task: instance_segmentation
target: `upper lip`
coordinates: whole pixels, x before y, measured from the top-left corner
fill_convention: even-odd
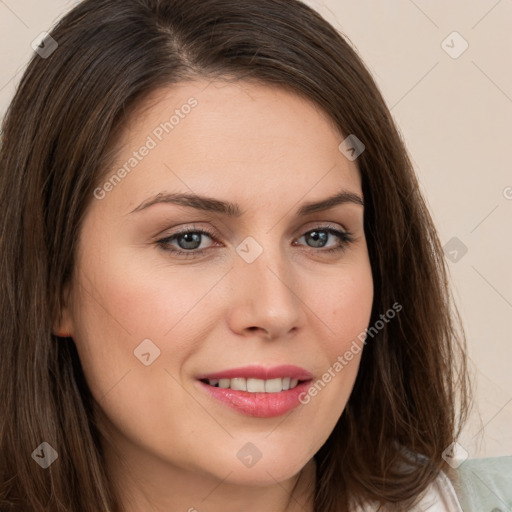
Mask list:
[[[266,380],[277,378],[288,378],[302,380],[308,380],[313,378],[312,374],[303,368],[293,365],[282,365],[270,367],[265,367],[257,365],[248,366],[223,370],[197,376],[198,380],[213,379],[252,378]]]

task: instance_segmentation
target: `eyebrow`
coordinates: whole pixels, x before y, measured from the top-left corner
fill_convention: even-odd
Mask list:
[[[159,203],[174,204],[199,210],[213,212],[218,214],[236,218],[241,217],[244,213],[238,204],[232,202],[219,200],[214,198],[187,193],[160,193],[155,196],[144,201],[129,213],[139,212]],[[358,195],[350,191],[342,190],[336,194],[320,201],[304,203],[296,212],[296,215],[300,217],[313,213],[330,209],[338,205],[349,203],[359,205],[364,207],[364,200]]]

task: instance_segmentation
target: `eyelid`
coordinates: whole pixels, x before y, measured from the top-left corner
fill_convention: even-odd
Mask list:
[[[314,220],[305,224],[301,224],[301,228],[294,228],[295,236],[300,236],[311,230],[322,228],[323,229],[334,229],[349,233],[350,231],[345,225],[331,221]],[[208,225],[204,226],[193,222],[190,224],[184,224],[183,227],[177,226],[175,231],[173,231],[163,237],[167,238],[189,232],[205,232],[212,237],[220,237],[222,236],[216,228]]]
[[[331,221],[327,221],[315,220],[308,223],[304,226],[300,227],[303,234],[306,232],[316,229],[322,228],[323,229],[332,229],[339,230],[345,232],[349,231],[344,225],[339,223],[335,223]]]

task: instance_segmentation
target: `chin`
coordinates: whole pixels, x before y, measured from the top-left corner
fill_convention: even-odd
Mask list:
[[[260,460],[260,464],[252,468],[236,467],[230,475],[224,482],[239,486],[249,486],[260,487],[273,486],[278,482],[284,482],[294,477],[304,468],[305,464],[302,465],[290,466],[283,463],[279,464],[274,464],[270,463],[264,464]],[[226,475],[218,475],[219,478],[223,479],[227,476]]]
[[[210,459],[220,461],[213,467],[208,468],[217,478],[236,485],[261,486],[274,485],[278,482],[282,482],[294,477],[307,465],[313,455],[306,452],[298,452],[296,442],[285,445],[270,443],[268,439],[262,441],[257,448],[258,442],[235,442],[236,449],[226,447],[219,457]],[[225,456],[231,452],[234,456]]]

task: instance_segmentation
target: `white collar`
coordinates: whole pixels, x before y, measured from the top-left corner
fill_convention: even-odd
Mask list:
[[[463,512],[452,484],[444,472],[440,471],[437,478],[432,482],[422,494],[419,503],[409,512]],[[378,508],[377,503],[369,502],[362,508],[359,506],[352,510],[354,512],[375,512]]]

